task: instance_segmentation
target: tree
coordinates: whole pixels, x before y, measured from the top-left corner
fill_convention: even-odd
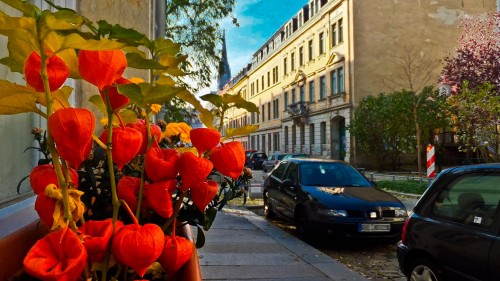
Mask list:
[[[392,169],[396,169],[397,160],[404,153],[414,153],[416,147],[417,135],[414,122],[418,120],[421,131],[420,138],[429,138],[432,131],[436,128],[444,127],[446,123],[440,103],[434,102],[437,97],[437,92],[433,91],[431,87],[426,87],[421,92],[419,96],[422,100],[417,113],[417,119],[414,118],[413,113],[415,94],[405,90],[394,92],[387,94],[380,94],[376,97],[370,96],[363,99],[355,110],[354,116],[349,129],[356,138],[358,144],[361,150],[370,154],[375,158],[375,168],[379,169],[383,167],[387,158],[390,159]]]
[[[486,83],[471,89],[466,81],[461,87],[461,91],[449,98],[452,110],[455,113],[458,130],[457,134],[462,144],[460,149],[465,152],[477,152],[480,157],[487,162],[491,161],[496,162],[500,161],[499,144],[500,106],[500,96],[493,94],[496,91],[494,86]]]
[[[490,83],[494,88],[493,94],[500,96],[500,14],[496,13],[483,18],[476,18],[474,19],[466,18],[462,21],[461,25],[463,32],[458,41],[459,44],[454,53],[447,56],[443,59],[445,64],[441,74],[440,83],[451,85],[451,93],[459,93],[464,82],[468,80],[468,89],[474,89],[480,86],[485,82]]]
[[[189,55],[188,63],[182,66],[192,74],[188,76],[195,82],[194,88],[199,89],[209,86],[213,78],[214,69],[218,75],[221,58],[220,45],[222,41],[222,35],[220,23],[222,19],[231,18],[233,24],[238,25],[236,18],[233,15],[233,9],[235,4],[235,0],[206,0],[202,1],[190,0],[166,0],[166,21],[165,36],[173,41],[182,45],[182,52]]]
[[[400,54],[395,54],[393,63],[401,70],[400,74],[393,77],[384,79],[384,84],[390,88],[398,87],[404,89],[408,89],[407,93],[411,94],[412,100],[413,124],[415,127],[417,154],[418,175],[420,176],[422,172],[422,143],[421,138],[422,134],[421,123],[419,119],[419,112],[424,102],[428,96],[421,94],[426,87],[433,83],[437,66],[437,61],[432,59],[430,55],[424,56],[417,50],[414,47],[403,45]]]

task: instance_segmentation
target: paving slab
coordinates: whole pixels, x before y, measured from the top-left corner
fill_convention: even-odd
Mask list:
[[[226,206],[223,211],[219,212],[210,230],[206,232],[206,245],[198,251],[203,280],[243,280],[250,281],[254,280],[279,281],[285,280],[300,281],[355,280],[364,281],[369,280],[361,275],[351,270],[346,266],[319,251],[295,237],[273,225],[261,217],[242,207],[236,206]]]

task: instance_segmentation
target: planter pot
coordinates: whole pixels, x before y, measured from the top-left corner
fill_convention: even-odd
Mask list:
[[[49,232],[47,227],[42,223],[38,221],[30,224],[16,232],[0,240],[0,280],[13,280],[15,276],[20,276],[23,272],[23,261],[25,256],[33,244]],[[169,281],[202,281],[201,270],[196,249],[194,249],[191,259],[183,266],[175,276],[170,276]],[[178,230],[177,234],[194,242],[191,230],[190,225],[185,225]]]
[[[36,221],[1,239],[0,240],[0,280],[9,280],[15,276],[21,274],[23,267],[23,261],[25,256],[33,244],[49,232],[48,228],[44,224],[39,221]]]

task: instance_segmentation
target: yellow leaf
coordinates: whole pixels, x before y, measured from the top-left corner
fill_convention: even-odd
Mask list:
[[[68,86],[63,86],[63,87],[51,93],[51,95],[53,99],[53,109],[54,113],[57,109],[64,108],[68,108],[72,106],[69,102],[69,98],[73,90],[74,89]],[[46,107],[48,105],[47,104],[44,93],[40,93],[37,101],[42,105]]]
[[[61,49],[66,49],[70,48],[74,49],[91,50],[103,50],[120,49],[127,44],[110,40],[106,38],[103,38],[99,40],[90,39],[86,39],[75,33],[69,35],[62,38],[64,39]]]
[[[240,136],[244,136],[249,134],[253,132],[259,128],[259,126],[257,125],[246,125],[246,126],[238,128],[227,128],[226,131],[226,136],[222,139],[225,140],[226,140],[230,138]]]
[[[30,112],[34,112],[44,116],[46,115],[37,107],[36,102],[42,95],[25,86],[18,85],[4,80],[0,80],[0,115],[10,115],[14,114]]]
[[[68,226],[68,222],[64,216],[64,205],[62,199],[62,190],[53,184],[49,184],[46,188],[45,193],[48,197],[56,199],[56,204],[53,215],[54,222],[52,226],[51,230],[57,230]],[[80,197],[85,193],[75,189],[68,189],[68,205],[73,221],[75,222],[79,221],[83,214],[85,210],[85,206],[83,202],[81,202]]]

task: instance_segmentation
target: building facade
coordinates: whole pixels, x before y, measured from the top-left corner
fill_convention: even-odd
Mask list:
[[[414,60],[422,62],[437,62],[454,49],[461,31],[459,27],[461,19],[465,17],[480,17],[496,11],[496,1],[492,0],[407,0],[403,1],[383,0],[310,0],[265,43],[254,54],[251,62],[232,79],[227,92],[233,94],[239,93],[259,107],[260,113],[246,113],[242,110],[235,109],[228,114],[225,127],[236,127],[248,124],[258,124],[260,128],[245,139],[246,149],[256,149],[271,154],[276,152],[291,153],[307,153],[317,157],[340,159],[359,165],[363,160],[355,148],[355,139],[349,134],[348,127],[356,106],[364,97],[399,90],[408,80],[403,71],[400,58],[413,56]],[[432,83],[437,83],[442,65],[436,63],[429,74],[436,76]]]

